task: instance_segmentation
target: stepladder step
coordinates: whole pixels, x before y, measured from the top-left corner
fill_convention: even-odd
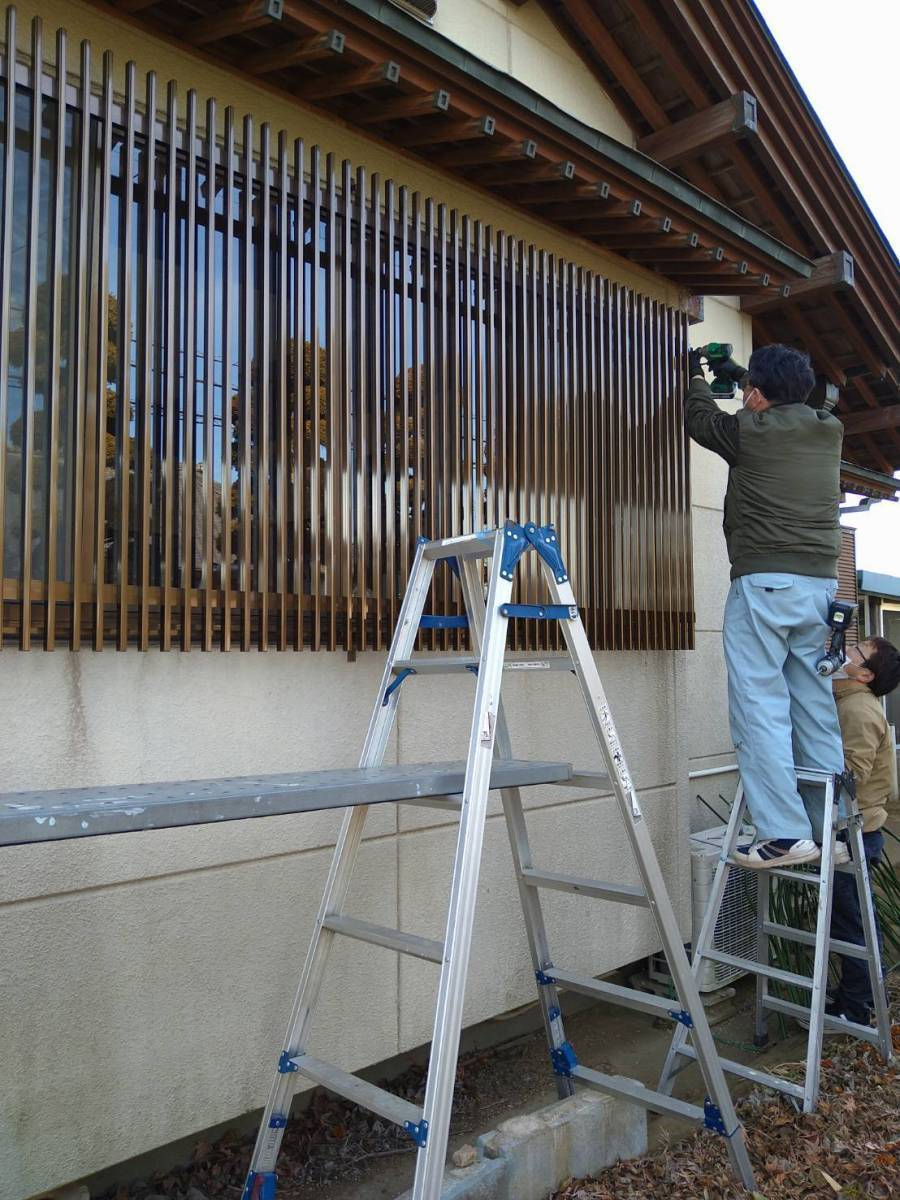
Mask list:
[[[720,1056],[720,1061],[723,1068],[730,1073],[758,1084],[778,1090],[785,1094],[799,1099],[803,1099],[804,1091],[803,1086],[779,1076],[759,1070]],[[696,1052],[690,1044],[681,1045],[678,1053],[692,1060],[696,1060]]]
[[[813,947],[816,945],[816,936],[813,932],[798,929],[771,922],[763,922],[762,931],[768,936],[796,942]],[[829,951],[845,956],[866,960],[869,955],[865,947],[837,939],[829,938]]]
[[[877,1045],[881,1036],[879,1030],[873,1026],[864,1025],[841,1018],[823,1014],[823,1027],[831,1031],[847,1033],[861,1040],[869,1041]],[[762,1003],[765,1008],[784,1015],[792,1016],[802,1021],[809,1021],[809,1011],[806,1007],[769,995],[763,998]]]
[[[307,1054],[300,1054],[289,1060],[304,1077],[324,1088],[406,1129],[415,1138],[413,1131],[419,1128],[423,1118],[422,1110],[411,1103],[332,1064],[327,1063]]]
[[[640,907],[648,907],[649,901],[645,890],[637,885],[610,883],[588,878],[528,868],[522,871],[522,879],[526,886],[574,893],[594,898],[619,902]]]
[[[667,1016],[676,1019],[680,1019],[680,1010],[676,1001],[581,974],[565,968],[555,966],[547,968],[543,975],[547,981],[551,981],[568,990],[621,1005],[657,1017]]]
[[[712,961],[723,963],[786,985],[804,988],[810,991],[813,987],[813,980],[809,977],[790,972],[765,964],[723,952],[710,949],[706,949],[701,952],[703,958]]]
[[[765,875],[770,878],[781,878],[794,882],[818,887],[822,885],[822,876],[816,871],[804,871],[799,869],[766,867]],[[734,858],[728,858],[728,866],[745,871],[752,871],[753,876],[759,874],[755,869],[749,868],[739,860]]]
[[[378,925],[361,919],[342,915],[335,915],[324,918],[322,925],[324,929],[421,959],[438,963],[442,962],[444,957],[444,947],[440,941]]]
[[[697,1105],[651,1090],[638,1082],[626,1077],[609,1075],[584,1066],[578,1065],[572,1069],[571,1076],[593,1089],[638,1104],[655,1112],[672,1114],[691,1121],[701,1122],[705,1120],[704,1109]]]

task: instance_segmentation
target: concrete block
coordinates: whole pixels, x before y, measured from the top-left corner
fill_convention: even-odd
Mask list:
[[[543,1200],[568,1177],[580,1178],[595,1173],[618,1160],[643,1154],[647,1147],[647,1115],[644,1108],[591,1092],[584,1092],[536,1111],[509,1119],[477,1139],[478,1158],[471,1167],[446,1169],[439,1200]],[[411,1200],[411,1190],[397,1200]]]
[[[593,1174],[621,1158],[632,1157],[646,1151],[646,1112],[637,1106],[590,1092],[584,1092],[546,1107],[534,1113],[508,1120],[478,1141],[487,1156],[506,1158],[509,1169],[507,1183],[509,1200],[542,1200],[566,1178]]]
[[[479,1154],[475,1163],[468,1168],[452,1168],[445,1170],[440,1196],[440,1200],[509,1200],[513,1194],[509,1189],[507,1183],[509,1167],[505,1158],[492,1158]],[[400,1196],[396,1200],[412,1200],[412,1189]]]

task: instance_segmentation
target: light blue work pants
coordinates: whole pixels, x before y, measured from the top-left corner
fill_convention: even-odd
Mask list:
[[[800,795],[794,771],[795,765],[836,772],[843,770],[842,741],[830,679],[819,676],[814,667],[826,644],[828,608],[836,593],[837,580],[781,573],[746,574],[732,582],[725,607],[723,636],[728,678],[730,728],[744,788],[759,838],[821,839],[823,788],[805,784]]]

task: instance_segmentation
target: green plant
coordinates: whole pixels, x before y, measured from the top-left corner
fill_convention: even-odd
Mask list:
[[[878,864],[870,869],[874,902],[883,940],[883,958],[888,969],[900,961],[900,875],[894,862],[885,854]],[[810,932],[815,930],[819,890],[812,886],[807,887],[776,878],[770,884],[770,922]],[[793,941],[772,937],[770,941],[770,962],[781,969],[802,975],[812,975],[814,948]],[[770,986],[773,994],[792,1003],[808,1006],[810,993],[805,989],[773,982]],[[837,956],[832,954],[829,965],[829,982],[836,982],[838,977]]]

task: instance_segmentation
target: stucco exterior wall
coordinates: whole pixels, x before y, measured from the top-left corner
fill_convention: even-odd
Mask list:
[[[264,1101],[329,861],[339,817],[332,813],[0,850],[0,1200],[19,1200],[246,1112]],[[363,654],[352,664],[341,654],[2,652],[0,708],[7,716],[0,748],[2,790],[202,777],[348,765],[357,760],[383,663],[382,655]],[[720,529],[722,464],[695,448],[692,455],[698,619],[697,652],[599,655],[599,665],[680,919],[688,927],[690,794],[687,767],[728,752],[717,650],[722,582],[727,575]],[[22,46],[28,17],[39,8],[48,32],[63,23],[73,43],[84,37],[115,52],[119,72],[128,58],[235,107],[353,159],[480,218],[671,303],[678,298],[674,287],[315,112],[74,0],[19,4]],[[422,1043],[430,1037],[436,968],[349,941],[336,947],[314,1030],[315,1050],[353,1070]],[[385,924],[441,937],[456,824],[430,809],[373,810],[348,909]],[[465,1019],[468,1024],[532,1000],[535,995],[503,824],[493,803],[486,836],[478,916]],[[609,796],[543,787],[526,795],[536,860],[549,868],[621,880],[635,879],[623,833]],[[648,914],[553,894],[546,907],[557,960],[599,974],[657,948]],[[529,756],[567,759],[588,768],[600,761],[568,675],[511,679],[505,695],[515,743]],[[462,757],[466,743],[472,680],[422,678],[407,682],[388,761]],[[524,70],[523,39],[550,37],[531,7],[466,1],[507,16],[509,69]],[[727,303],[709,302],[701,339],[733,340],[747,353],[748,322]],[[553,87],[575,87],[571,54],[560,39],[532,83],[554,98]],[[584,90],[583,104],[604,119],[596,88]]]
[[[238,1115],[263,1102],[330,857],[339,816],[329,813],[0,850],[0,1005],[4,1014],[0,1116],[0,1196],[18,1199]],[[70,654],[3,653],[0,704],[16,716],[0,762],[4,788],[197,777],[353,764],[359,754],[383,659],[368,653],[352,664],[339,654]],[[355,1069],[429,1040],[437,969],[350,942],[336,946],[313,1037],[317,1053]],[[384,924],[442,937],[456,824],[431,809],[374,809],[347,910]],[[673,895],[684,900],[687,883],[675,783],[684,770],[671,716],[676,703],[672,655],[601,655],[601,666]],[[465,1018],[468,1024],[534,999],[534,991],[504,825],[494,804],[485,842],[479,910]],[[554,869],[634,881],[624,834],[610,798],[563,788],[540,788],[527,795],[536,860]],[[505,694],[515,743],[528,755],[600,765],[569,675],[511,680]],[[547,916],[558,959],[597,974],[652,951],[656,939],[646,912],[602,909],[573,897],[550,898]],[[462,757],[467,740],[472,682],[423,678],[407,683],[389,761]]]
[[[728,469],[723,459],[691,442],[691,485],[696,615],[695,649],[686,659],[686,688],[690,701],[690,721],[687,733],[687,750],[690,771],[706,770],[735,763],[728,723],[726,675],[722,646],[723,609],[729,585],[729,565],[722,526]],[[706,297],[703,322],[691,327],[691,344],[696,347],[712,341],[732,342],[735,358],[746,365],[752,351],[752,321],[732,298]],[[736,773],[698,778],[690,782],[691,826],[694,830],[708,828],[718,823],[712,813],[694,799],[698,793],[719,812],[725,812],[719,793],[731,800],[737,781]],[[722,403],[723,407],[738,411],[740,400]]]
[[[623,142],[634,146],[636,139],[631,128],[585,62],[560,33],[542,6],[535,0],[520,7],[505,0],[454,0],[439,5],[433,24],[438,31],[476,56],[524,83],[573,116]]]

